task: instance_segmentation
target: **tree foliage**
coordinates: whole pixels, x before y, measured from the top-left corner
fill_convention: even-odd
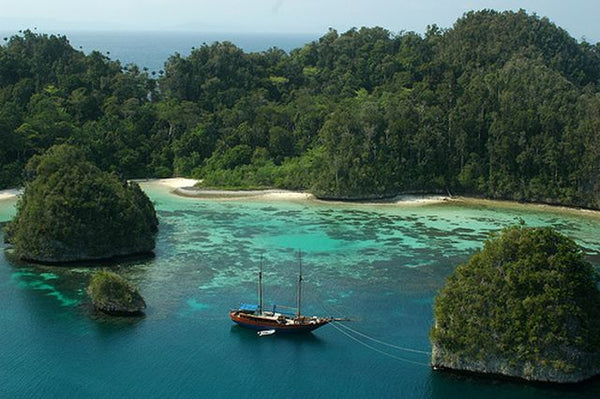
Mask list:
[[[138,288],[134,286],[122,277],[115,273],[104,270],[96,271],[91,277],[86,291],[90,297],[95,308],[111,315],[138,315],[146,308],[146,304],[139,292]]]
[[[114,176],[100,170],[86,159],[82,151],[73,146],[61,145],[52,147],[42,155],[35,156],[29,161],[26,170],[29,180],[25,186],[25,192],[19,201],[17,214],[8,227],[8,238],[19,256],[26,259],[45,262],[55,262],[107,258],[151,251],[154,247],[154,241],[158,223],[152,203],[135,183],[124,183]]]
[[[435,300],[435,326],[430,333],[433,343],[460,356],[477,360],[487,360],[493,357],[507,359],[520,364],[527,362],[571,372],[581,367],[582,355],[600,355],[600,292],[597,285],[600,279],[592,266],[585,261],[581,248],[570,239],[550,228],[531,228],[514,225],[487,241],[481,251],[472,256],[468,263],[457,268]]]
[[[447,30],[431,25],[424,36],[409,32],[394,34],[380,27],[353,29],[341,34],[332,29],[319,39],[289,53],[275,48],[258,53],[246,53],[230,42],[203,44],[186,57],[176,54],[167,59],[163,73],[156,80],[134,65],[123,66],[96,52],[86,55],[71,48],[66,37],[26,33],[10,38],[0,52],[0,186],[18,185],[26,160],[55,144],[68,143],[81,147],[100,168],[126,178],[181,175],[202,178],[207,184],[234,187],[272,186],[310,190],[323,197],[356,198],[391,196],[403,192],[442,192],[600,208],[600,161],[598,129],[600,122],[600,53],[599,46],[577,41],[547,19],[525,13],[484,10],[467,13]]]

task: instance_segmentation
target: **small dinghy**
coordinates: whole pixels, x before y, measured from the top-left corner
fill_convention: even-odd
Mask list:
[[[274,329],[270,329],[268,330],[263,330],[257,331],[257,335],[262,336],[267,336],[275,334],[276,330]]]

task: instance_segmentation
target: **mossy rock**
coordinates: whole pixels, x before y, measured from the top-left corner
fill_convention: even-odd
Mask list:
[[[146,304],[139,292],[137,288],[132,285],[126,280],[117,274],[109,271],[97,271],[92,276],[87,291],[95,308],[107,314],[120,316],[133,315],[140,315],[146,309]]]
[[[457,268],[435,300],[435,325],[431,331],[432,351],[432,365],[436,368],[500,375],[534,381],[561,383],[575,383],[600,375],[600,292],[598,288],[599,277],[592,265],[584,259],[583,251],[575,242],[550,228],[531,228],[520,225],[508,228],[485,243],[483,250],[472,256],[468,263]]]

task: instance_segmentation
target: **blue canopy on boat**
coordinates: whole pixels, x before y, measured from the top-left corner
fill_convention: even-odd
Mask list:
[[[241,304],[239,309],[243,311],[258,311],[259,307],[257,304]]]

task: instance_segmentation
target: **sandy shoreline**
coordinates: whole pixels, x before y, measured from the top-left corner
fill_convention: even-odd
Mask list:
[[[267,190],[225,190],[199,189],[192,187],[177,187],[173,192],[174,194],[185,197],[208,199],[256,199],[258,198],[268,200],[312,200],[316,198],[312,194],[292,191],[271,189]]]
[[[200,189],[193,187],[199,180],[184,178],[167,178],[163,179],[153,179],[135,180],[139,183],[146,184],[155,184],[169,188],[171,193],[184,197],[207,199],[230,200],[237,200],[241,199],[250,200],[258,199],[267,201],[271,200],[275,201],[302,200],[318,201],[326,203],[349,203],[345,201],[318,200],[314,195],[304,192],[275,189],[259,190],[229,190],[207,189]],[[402,195],[387,200],[375,201],[360,201],[355,203],[360,204],[389,205],[397,204],[408,205],[412,204],[419,205],[443,202],[451,199],[449,197],[434,195],[427,196],[407,195]],[[22,194],[22,189],[8,189],[0,191],[0,200],[12,198]]]
[[[563,212],[600,218],[600,210],[582,208],[533,202],[531,203],[506,200],[490,199],[458,196],[450,198],[450,201],[471,206],[483,206],[496,207],[529,209],[536,208],[537,210],[551,212]]]
[[[147,180],[147,182],[155,182],[161,185],[163,185],[173,189],[186,188],[192,187],[200,181],[194,179],[184,178],[176,177],[178,178],[173,178],[155,179],[157,180],[151,179]]]
[[[202,189],[196,188],[191,185],[186,185],[186,182],[168,182],[158,181],[159,184],[164,184],[175,189],[171,193],[181,196],[186,197],[206,199],[231,200],[242,199],[251,200],[255,199],[284,201],[289,200],[304,200],[317,201],[327,203],[349,203],[348,201],[324,200],[317,199],[313,194],[297,191],[293,191],[277,189],[255,190],[234,190]],[[416,196],[418,195],[402,195],[387,200],[373,201],[358,201],[353,203],[378,205],[387,204],[401,204],[405,205],[414,204],[424,204],[437,203],[447,201],[449,197],[434,195]]]
[[[164,179],[156,182],[173,188],[172,193],[180,196],[192,198],[223,200],[254,200],[277,201],[300,200],[334,204],[350,204],[374,206],[419,206],[446,203],[462,204],[472,206],[487,206],[492,207],[536,209],[551,212],[563,212],[600,218],[600,210],[594,210],[539,203],[522,203],[514,201],[477,198],[472,197],[452,196],[454,197],[433,194],[429,195],[400,195],[393,198],[380,200],[351,201],[321,200],[309,193],[275,189],[263,190],[222,190],[200,189],[193,187],[196,181],[188,179]]]
[[[435,195],[400,195],[391,199],[353,202],[341,201],[320,200],[310,193],[294,191],[273,189],[263,190],[223,190],[201,189],[194,187],[198,180],[186,178],[166,178],[164,179],[146,179],[137,181],[143,184],[155,184],[168,188],[172,194],[184,197],[204,199],[227,200],[243,200],[280,201],[310,201],[335,204],[350,204],[380,206],[397,206],[424,205],[444,203],[452,203],[478,206],[503,207],[537,209],[545,211],[555,212],[559,211],[600,218],[600,210],[593,210],[535,203],[522,203],[510,201],[465,197],[454,197]],[[0,190],[0,200],[7,200],[22,194],[23,189]]]
[[[0,190],[0,200],[4,200],[11,199],[18,196],[22,194],[23,190],[21,189],[7,189],[5,190]]]
[[[201,189],[193,187],[178,187],[172,191],[173,194],[185,197],[205,199],[228,200],[238,200],[242,199],[247,200],[282,201],[308,201],[332,204],[351,204],[374,205],[422,205],[440,203],[450,200],[449,197],[434,195],[402,195],[390,199],[382,200],[349,201],[339,200],[324,200],[316,198],[313,194],[304,192],[275,189],[259,190],[235,190]]]

